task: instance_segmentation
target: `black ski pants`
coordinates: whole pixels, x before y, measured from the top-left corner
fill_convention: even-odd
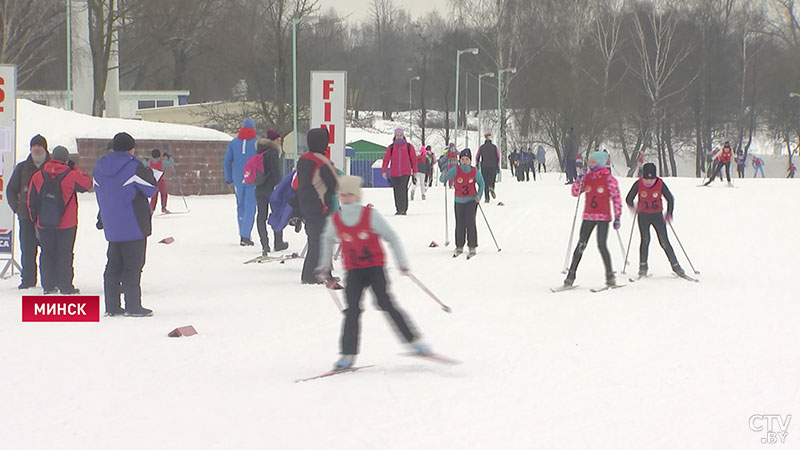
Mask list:
[[[716,163],[716,166],[709,180],[704,184],[709,185],[718,175],[722,179],[721,171],[723,166],[725,167],[726,177],[728,182],[731,182],[730,169],[731,162],[729,161],[727,162],[722,162]]]
[[[267,223],[269,215],[269,201],[274,188],[270,188],[261,190],[256,186],[255,193],[257,205],[256,226],[259,236],[260,242],[262,247],[262,251],[269,251],[269,243]],[[274,239],[274,244],[277,245],[283,241],[282,231],[276,233],[273,229]]]
[[[406,175],[405,176],[393,177],[390,178],[390,184],[392,185],[394,193],[394,199],[397,213],[406,213],[408,208],[408,187],[410,176]]]
[[[40,244],[36,235],[36,226],[31,220],[24,218],[21,214],[19,217],[19,235],[22,270],[21,279],[22,285],[33,286],[37,285],[37,271],[38,273],[37,260],[38,251]],[[23,214],[28,214],[26,210]],[[41,256],[39,261],[41,264]]]
[[[490,190],[494,192],[498,170],[497,166],[482,166],[481,170],[485,183],[485,197],[487,203],[490,199]]]
[[[654,226],[659,243],[666,255],[670,263],[673,267],[679,264],[674,251],[669,241],[666,223],[661,213],[638,213],[638,225],[641,237],[640,250],[640,264],[647,264],[648,258],[650,239],[650,226]]]
[[[314,274],[314,268],[319,264],[320,248],[320,241],[327,215],[317,212],[311,214],[304,212],[305,231],[307,236],[307,250],[303,266],[301,277],[301,282],[313,283],[317,281]]]
[[[545,174],[547,172],[546,165],[546,163],[538,163],[538,170],[540,174],[542,171],[542,167],[544,167]]]
[[[120,305],[120,295],[124,292],[125,300],[125,311],[134,312],[141,309],[141,274],[146,260],[146,237],[140,240],[121,242],[109,242],[107,253],[107,263],[104,274],[104,291],[106,312],[120,312],[122,309]]]
[[[354,269],[347,272],[345,292],[347,307],[344,313],[344,319],[341,338],[341,354],[352,355],[358,354],[359,349],[360,317],[362,312],[361,304],[364,288],[371,286],[376,299],[378,308],[388,314],[389,318],[395,329],[405,342],[411,342],[417,339],[418,335],[413,329],[404,312],[395,305],[387,290],[387,282],[383,265],[359,269]]]
[[[607,239],[609,228],[609,222],[605,221],[597,221],[583,220],[579,233],[579,237],[578,244],[573,254],[571,265],[570,265],[567,278],[573,280],[575,279],[578,266],[581,260],[591,234],[595,227],[597,227],[597,238],[598,248],[602,258],[607,278],[613,275],[613,271],[610,254],[607,245]]]
[[[477,202],[473,200],[466,203],[455,203],[455,239],[456,247],[461,248],[467,243],[468,247],[473,248],[478,246],[477,237],[476,219],[477,207]]]
[[[74,248],[77,227],[63,229],[39,229],[39,240],[42,248],[41,261],[41,278],[42,286],[45,291],[53,291],[56,287],[63,293],[74,290],[73,282],[74,274],[73,268]]]

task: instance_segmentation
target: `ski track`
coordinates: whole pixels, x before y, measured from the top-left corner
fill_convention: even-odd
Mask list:
[[[362,335],[358,365],[376,365],[364,371],[296,384],[292,381],[328,371],[337,357],[341,316],[324,287],[299,285],[302,258],[281,264],[241,264],[254,250],[238,246],[233,195],[187,198],[192,212],[154,220],[143,277],[143,304],[156,312],[152,319],[102,318],[99,324],[20,323],[19,277],[0,281],[0,382],[2,448],[16,449],[318,448],[601,449],[758,449],[763,434],[750,431],[747,421],[752,414],[800,414],[800,357],[795,349],[800,337],[800,305],[797,301],[797,231],[800,184],[793,180],[736,180],[737,188],[698,189],[696,179],[666,179],[677,200],[674,225],[703,282],[695,284],[675,278],[653,232],[650,247],[650,278],[597,296],[588,290],[604,284],[603,268],[592,237],[577,273],[582,288],[553,295],[548,288],[559,285],[575,201],[556,173],[544,174],[544,181],[516,182],[505,172],[491,204],[481,204],[503,251],[498,253],[478,210],[478,258],[455,262],[444,245],[443,188],[428,189],[426,201],[410,201],[409,216],[395,216],[391,189],[365,189],[364,203],[372,203],[400,233],[416,276],[454,310],[448,315],[396,269],[393,255],[388,257],[390,292],[436,351],[463,363],[452,366],[397,355],[404,350],[368,290],[363,300]],[[75,256],[75,284],[87,295],[101,293],[106,243],[94,224],[97,208],[93,194],[81,194]],[[165,335],[175,327],[191,324],[200,334],[172,340]],[[302,250],[306,234],[285,230],[290,252]],[[612,230],[608,245],[617,271],[624,260]],[[800,428],[792,423],[784,448],[800,448]],[[670,238],[683,267],[694,276],[671,230]],[[638,267],[638,231],[630,251],[631,268]],[[632,216],[624,210],[621,229],[629,232]],[[449,193],[450,237],[453,242],[452,197]],[[634,180],[619,179],[623,196]],[[170,246],[155,243],[168,235],[176,239]],[[171,196],[170,203],[182,206],[182,199]]]

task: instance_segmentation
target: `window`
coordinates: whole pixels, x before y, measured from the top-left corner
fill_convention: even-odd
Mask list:
[[[174,100],[158,100],[156,103],[156,107],[160,108],[165,107],[170,107],[174,106]]]
[[[138,109],[148,109],[155,108],[156,104],[155,105],[156,102],[152,100],[139,100],[138,103]]]

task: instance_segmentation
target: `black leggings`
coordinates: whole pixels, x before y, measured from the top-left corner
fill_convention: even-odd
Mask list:
[[[724,164],[727,180],[729,183],[731,180],[730,172],[730,168],[731,162],[720,162],[716,164],[715,169],[712,174],[706,185],[712,183],[716,176],[718,176],[722,179],[721,171]]]
[[[576,275],[577,268],[579,264],[592,232],[596,225],[597,228],[597,238],[598,248],[602,257],[605,268],[606,277],[613,275],[613,271],[610,254],[607,245],[607,239],[609,228],[609,222],[605,221],[596,221],[584,220],[581,225],[578,244],[573,254],[572,262],[570,266],[567,278],[574,280]]]
[[[638,224],[641,237],[640,252],[640,265],[646,265],[648,261],[648,257],[650,240],[650,226],[652,225],[655,229],[659,243],[667,256],[670,263],[674,268],[678,263],[674,250],[671,245],[668,237],[666,223],[661,213],[638,213]]]
[[[465,203],[455,203],[455,239],[456,247],[463,248],[465,240],[469,248],[474,248],[478,246],[477,238],[476,217],[477,209],[477,205],[476,201],[472,201]]]
[[[362,310],[360,306],[364,288],[371,286],[376,299],[378,308],[387,313],[398,334],[407,342],[411,342],[417,339],[417,335],[403,311],[396,307],[387,291],[387,282],[383,266],[376,266],[367,268],[351,270],[347,272],[345,293],[347,304],[342,330],[341,343],[341,353],[348,355],[357,354],[359,349],[360,317]]]

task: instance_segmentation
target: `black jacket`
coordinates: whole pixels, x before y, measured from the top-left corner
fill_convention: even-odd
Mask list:
[[[16,166],[8,183],[6,194],[7,200],[12,210],[17,214],[22,214],[25,218],[29,219],[27,204],[28,191],[31,178],[34,173],[39,170],[41,166],[37,167],[33,161],[31,154],[27,159]],[[45,161],[50,160],[50,153],[46,150],[45,157]]]
[[[263,164],[263,173],[257,172],[257,176],[255,184],[256,188],[256,193],[265,193],[272,192],[276,185],[283,179],[279,156],[280,150],[276,143],[271,143],[269,147],[264,151],[262,156]]]
[[[337,176],[334,172],[333,165],[322,153],[314,155],[310,151],[299,158],[297,165],[297,173],[298,187],[296,197],[297,206],[304,217],[326,213],[331,210],[337,185]],[[328,163],[318,164],[317,157],[323,158]]]

